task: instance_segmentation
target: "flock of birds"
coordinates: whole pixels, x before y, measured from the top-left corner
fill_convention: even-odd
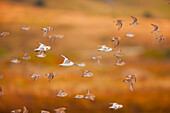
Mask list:
[[[114,64],[117,66],[121,66],[125,65],[125,63],[122,59],[123,54],[121,53],[121,49],[119,48],[118,47],[121,39],[120,37],[113,37],[112,39],[111,37],[111,42],[115,42],[115,44],[113,48],[109,47],[108,47],[105,45],[100,45],[96,47],[100,47],[97,51],[107,52],[114,51],[114,48],[118,48],[117,49],[117,53],[116,51],[115,57],[119,60]],[[51,50],[51,46],[48,46],[42,43],[38,42],[36,43],[40,46],[33,51],[38,52],[38,55],[35,56],[41,58],[46,57],[46,54],[45,53],[50,50]],[[59,66],[72,66],[74,65],[82,67],[86,66],[86,64],[84,63],[75,64],[73,61],[69,60],[69,58],[63,55],[59,55],[64,59],[63,63],[59,64]],[[132,91],[133,91],[135,83],[136,83],[136,78],[137,76],[133,74],[126,76],[126,78],[122,81],[128,83],[131,92]],[[93,95],[88,89],[87,92],[85,95],[77,95],[73,98],[80,99],[89,99],[93,101],[95,100],[95,95]],[[11,62],[14,63],[21,63],[21,60],[19,59],[27,60],[31,59],[28,52],[26,51],[24,51],[25,55],[21,58],[15,57],[13,55]],[[112,105],[108,108],[116,110],[122,108],[123,106],[123,105],[116,103],[109,103]],[[62,38],[65,36],[58,34],[60,35],[51,35],[47,37],[47,38],[51,39],[51,43],[53,43],[54,42],[56,38]],[[93,75],[93,73],[88,70],[84,69],[83,72],[82,77],[92,77]],[[19,113],[23,112],[24,113],[28,113],[28,111],[26,107],[24,105],[23,109],[17,109],[10,112],[15,113]],[[57,97],[66,97],[68,94],[63,90],[57,90]],[[99,65],[101,64],[102,57],[100,56],[95,56],[91,59]],[[44,31],[43,37],[44,37],[54,28],[50,27],[45,27],[47,28],[43,28],[40,30]],[[123,24],[123,20],[117,20],[112,22],[116,22],[116,26],[118,26],[118,31],[122,28]],[[50,83],[56,75],[53,73],[48,73],[44,75],[48,77]],[[66,108],[64,107],[60,107],[62,108],[55,109],[53,110],[57,113],[65,113]],[[136,17],[131,16],[133,20],[133,22],[129,25],[135,26],[139,24]],[[158,26],[154,24],[151,24],[154,28],[152,32],[150,33],[159,33],[160,31],[158,28]],[[41,75],[33,73],[30,77],[34,79],[34,81],[42,77]],[[156,39],[160,41],[158,42],[161,42],[166,39],[163,35],[159,35]],[[1,39],[2,38],[7,36],[11,34],[8,32],[2,32],[0,35]],[[26,31],[31,29],[30,27],[26,25],[21,28],[21,30],[25,30]],[[134,37],[134,34],[132,33],[130,33],[125,35],[128,37]],[[0,95],[2,95],[4,94],[2,89],[0,86]],[[41,113],[50,113],[49,111],[41,110]],[[0,79],[4,77],[2,75],[0,72]]]

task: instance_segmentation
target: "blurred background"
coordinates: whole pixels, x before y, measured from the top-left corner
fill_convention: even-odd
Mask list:
[[[53,109],[58,108],[63,106],[67,108],[67,113],[109,113],[113,112],[122,113],[151,113],[170,112],[170,58],[170,47],[169,43],[170,31],[170,6],[167,0],[0,0],[0,32],[10,32],[11,34],[4,38],[0,38],[0,71],[4,77],[0,81],[0,85],[3,89],[4,95],[0,96],[0,113],[7,113],[13,110],[26,106],[30,113],[39,113],[42,109],[54,112]],[[110,42],[110,38],[118,36],[122,38],[119,46],[124,54],[123,59],[127,64],[120,67],[114,66],[117,61],[114,55],[117,51],[106,53],[96,51],[98,45],[106,45],[113,48],[115,44]],[[37,58],[34,49],[38,47],[37,41],[52,46],[52,50],[47,52],[47,57],[43,58]],[[58,64],[62,63],[63,59],[59,55],[62,54],[66,56],[76,63],[85,62],[87,67],[59,67]],[[137,74],[137,82],[134,87],[134,92],[130,92],[128,84],[121,81],[129,74]],[[10,61],[13,55],[20,58],[24,55],[23,50],[27,50],[32,58],[29,60],[22,60],[20,64],[12,64]],[[94,101],[83,99],[74,99],[75,94],[85,94],[88,88],[96,97]],[[51,40],[46,37],[52,34],[62,34],[66,37],[62,39],[58,39],[51,45]],[[116,111],[109,109],[109,103],[116,102],[123,105],[123,108]],[[91,78],[82,78],[82,69],[89,69],[95,76]],[[57,90],[64,89],[69,95],[65,98],[56,97]],[[92,56],[102,55],[102,64],[98,65],[91,60]],[[118,19],[124,20],[122,29],[118,32],[117,27],[113,21]],[[53,31],[49,32],[47,36],[42,38],[44,32],[40,29],[48,26],[53,27]],[[45,77],[43,77],[34,82],[29,76],[35,72]],[[153,27],[151,25],[152,23],[158,25],[161,32],[157,34],[152,34]],[[49,82],[45,74],[50,72],[57,73],[53,80]],[[134,16],[138,18],[139,25],[135,26],[128,25],[134,20],[129,16]],[[161,34],[168,38],[160,43],[155,38]],[[23,25],[29,25],[32,29],[28,31],[19,30]],[[124,36],[128,33],[135,33],[135,38],[129,38]]]

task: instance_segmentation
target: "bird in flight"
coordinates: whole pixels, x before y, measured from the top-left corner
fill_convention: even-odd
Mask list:
[[[89,70],[81,70],[85,72],[84,73],[82,76],[83,77],[92,77],[93,76],[93,72],[92,74]]]
[[[0,96],[4,94],[2,90],[2,87],[0,87]]]
[[[93,101],[94,101],[95,97],[95,95],[94,95],[88,90],[87,89],[87,93],[85,97],[83,98],[88,99],[89,99]]]
[[[91,60],[94,60],[94,62],[97,62],[99,66],[101,63],[101,61],[102,57],[100,56],[96,56],[91,58],[93,59]]]
[[[50,113],[50,112],[45,110],[41,110],[41,113]]]
[[[167,38],[162,35],[159,35],[156,39],[160,41],[158,42],[160,42],[166,39]]]
[[[37,74],[33,74],[29,77],[34,78],[34,81],[40,78],[41,78],[41,76]]]
[[[118,32],[122,27],[122,21],[124,20],[117,20],[112,22],[116,22],[116,26],[118,26]]]
[[[31,58],[28,53],[28,52],[24,50],[24,54],[25,52],[24,57],[21,58],[27,60],[31,59]]]
[[[123,107],[124,106],[117,103],[111,103],[109,104],[113,105],[108,108],[116,110],[119,109]]]
[[[19,58],[12,56],[13,59],[10,61],[13,63],[21,63],[21,60],[20,62]]]
[[[123,62],[121,57],[116,56],[118,59],[117,63],[114,65],[118,66],[122,66],[125,65],[125,62]]]
[[[109,47],[108,47],[105,45],[100,45],[96,47],[101,47],[101,48],[97,50],[99,51],[108,52],[113,51],[113,49]]]
[[[12,113],[21,113],[23,111],[20,109],[16,109],[12,111],[10,112]]]
[[[44,31],[43,37],[45,37],[49,31],[53,30],[53,28],[51,27],[47,27],[40,29]]]
[[[26,107],[24,105],[23,107],[23,113],[28,113],[28,111]]]
[[[129,37],[131,38],[135,36],[133,33],[129,33],[124,36]]]
[[[64,90],[57,90],[58,92],[57,96],[60,97],[66,97],[68,95],[65,91],[64,93]]]
[[[55,43],[53,42],[57,39],[55,38],[60,38],[60,39],[64,37],[64,35],[59,35],[61,34],[57,35],[51,35],[47,37],[47,38],[51,39],[51,43]]]
[[[133,87],[136,82],[136,75],[128,75],[126,79],[123,80],[123,81],[128,83],[130,88],[130,91],[133,91]]]
[[[46,77],[47,75],[50,83],[53,78],[54,78],[54,74],[52,73],[48,73],[47,72]]]
[[[1,39],[2,38],[7,36],[11,34],[8,32],[3,32],[1,33],[0,34]]]
[[[159,33],[160,31],[158,28],[158,26],[154,24],[150,24],[154,27],[154,30],[150,33]]]
[[[25,30],[26,31],[32,29],[27,25],[26,25],[22,27],[21,30]]]
[[[115,48],[119,45],[121,38],[119,37],[114,37],[110,40],[113,42],[114,40],[116,43],[117,44],[113,47]]]
[[[65,113],[66,109],[65,107],[59,107],[61,108],[54,109],[55,113]]]
[[[70,61],[68,58],[63,55],[59,55],[64,58],[64,60],[62,64],[59,64],[59,66],[70,66],[74,65],[74,62]]]
[[[38,45],[39,43],[39,47],[36,49],[34,49],[35,52],[42,51],[47,51],[51,49],[51,47],[49,46],[47,46],[44,44],[37,42]]]
[[[137,19],[136,17],[132,16],[130,17],[134,20],[133,21],[130,25],[137,25],[138,24]]]

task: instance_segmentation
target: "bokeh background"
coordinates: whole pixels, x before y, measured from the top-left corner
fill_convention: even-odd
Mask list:
[[[0,96],[0,113],[7,113],[12,110],[26,106],[30,113],[39,113],[42,109],[54,112],[53,109],[63,106],[67,108],[67,113],[109,113],[113,112],[122,113],[151,113],[170,112],[170,58],[170,48],[169,43],[170,31],[170,6],[167,0],[0,0],[0,32],[7,31],[11,33],[8,37],[0,38],[0,71],[4,77],[0,81],[0,85],[3,89],[4,95]],[[118,37],[122,37],[119,47],[124,54],[123,59],[126,63],[126,66],[118,67],[114,65],[117,61],[114,55],[116,51],[107,53],[97,52],[97,46],[103,44],[113,48],[114,44],[109,41],[113,37]],[[50,42],[51,40],[46,37],[42,37],[43,33],[40,28],[51,26],[55,29],[48,34],[62,34],[66,37],[62,39],[57,39],[52,45]],[[37,42],[40,42],[52,46],[52,50],[47,52],[47,57],[43,58],[37,58],[34,49],[38,47]],[[66,56],[76,63],[85,62],[87,67],[59,67],[58,64],[62,63],[62,59],[59,55],[61,54]],[[130,92],[128,84],[121,81],[129,74],[137,74],[137,82],[134,87],[134,93]],[[23,50],[27,50],[33,59],[26,61],[22,60],[22,64],[15,64],[9,63],[13,55],[20,58],[24,55]],[[82,99],[78,100],[73,98],[77,94],[86,94],[86,89],[89,89],[96,97],[94,101]],[[125,106],[121,109],[115,111],[108,108],[112,102],[116,102]],[[82,78],[82,69],[89,69],[95,76],[91,78]],[[60,98],[56,97],[57,92],[60,88],[64,90],[69,94],[66,98]],[[92,56],[102,55],[102,65],[98,65],[91,60]],[[124,20],[122,29],[117,32],[117,27],[113,21],[118,19]],[[44,77],[34,82],[29,76],[34,73],[38,73]],[[159,34],[152,34],[153,27],[150,24],[152,23],[158,25],[161,31]],[[49,83],[45,74],[51,72],[56,73],[55,78]],[[134,16],[138,18],[139,24],[136,26],[129,26],[133,19],[129,16]],[[155,38],[162,33],[167,39],[159,44]],[[23,31],[19,29],[24,25],[30,25],[31,31]],[[134,38],[125,37],[125,34],[133,32],[135,34]]]

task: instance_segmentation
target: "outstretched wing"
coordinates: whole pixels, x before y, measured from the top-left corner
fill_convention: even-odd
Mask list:
[[[137,22],[137,18],[132,16],[130,17],[133,19],[133,23],[132,24],[136,23]]]
[[[154,31],[158,30],[158,26],[154,24],[150,24],[154,27],[154,30],[152,31]]]

